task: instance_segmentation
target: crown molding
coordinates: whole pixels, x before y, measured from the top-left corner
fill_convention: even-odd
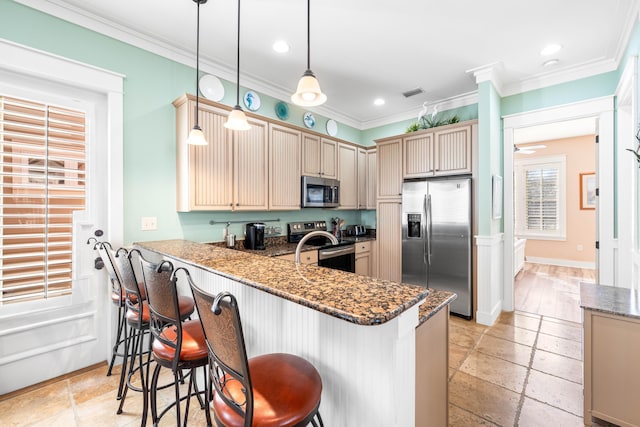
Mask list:
[[[453,97],[426,103],[427,108],[437,105],[439,111],[445,111],[470,105],[477,104],[478,100],[478,95],[477,91],[473,91]],[[406,120],[412,119],[416,120],[419,111],[423,108],[423,104],[419,104],[410,110],[381,118],[362,122],[360,130],[366,130],[395,123]]]
[[[504,92],[502,80],[503,80],[502,76],[504,69],[504,64],[501,62],[495,62],[467,70],[466,71],[467,74],[472,74],[475,78],[477,84],[488,81],[490,81],[498,93],[502,98]]]

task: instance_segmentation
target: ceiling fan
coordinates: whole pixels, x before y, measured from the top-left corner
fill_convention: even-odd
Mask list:
[[[533,145],[525,146],[521,148],[514,144],[514,153],[528,154],[532,154],[536,152],[538,150],[546,148],[546,145]]]

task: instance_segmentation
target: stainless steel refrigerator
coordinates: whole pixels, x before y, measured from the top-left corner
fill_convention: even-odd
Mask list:
[[[471,228],[472,223],[471,202],[471,178],[466,176],[417,180],[408,180],[403,183],[402,200],[402,275],[402,282],[457,293],[457,298],[451,305],[451,313],[470,319],[472,317],[472,288],[471,265],[472,261]]]

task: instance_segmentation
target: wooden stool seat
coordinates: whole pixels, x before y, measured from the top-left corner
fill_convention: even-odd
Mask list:
[[[317,411],[320,401],[322,389],[321,377],[313,365],[300,357],[289,354],[275,353],[254,357],[248,361],[252,384],[254,403],[253,421],[252,425],[267,427],[280,427],[306,425]],[[244,426],[245,419],[235,411],[220,398],[218,393],[214,393],[212,405],[217,418],[227,427]],[[241,401],[245,398],[242,389],[242,383],[232,380],[227,383],[225,391],[231,394],[234,400]]]

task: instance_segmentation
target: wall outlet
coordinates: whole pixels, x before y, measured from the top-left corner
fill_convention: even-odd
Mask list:
[[[582,244],[578,244],[580,245],[577,245],[577,250],[578,252],[582,252],[584,249]]]
[[[142,217],[141,220],[141,230],[145,231],[156,230],[157,230],[157,218],[155,217]]]

